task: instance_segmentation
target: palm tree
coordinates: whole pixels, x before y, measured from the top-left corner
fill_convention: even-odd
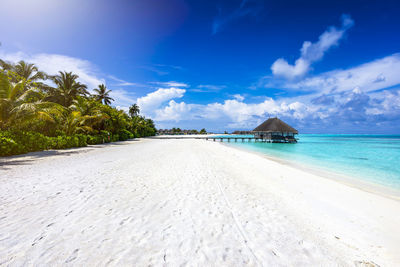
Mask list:
[[[98,124],[106,119],[109,119],[109,116],[100,109],[99,104],[98,102],[91,99],[87,99],[82,97],[78,97],[78,98],[74,100],[72,105],[69,108],[70,111],[77,111],[84,119],[83,125],[84,124],[91,127],[92,127]]]
[[[66,107],[70,106],[74,100],[79,96],[85,96],[89,94],[87,90],[87,86],[77,81],[79,76],[70,72],[61,72],[60,70],[59,75],[54,76],[50,77],[57,86],[57,88],[48,88],[47,90],[49,95],[47,99],[54,102],[58,103]]]
[[[43,72],[38,70],[38,69],[34,64],[30,64],[23,61],[20,61],[16,64],[4,61],[0,59],[0,69],[4,71],[9,77],[12,82],[17,83],[21,81],[25,81],[25,85],[26,89],[29,89],[35,87],[43,91],[49,86],[40,81],[42,80],[46,80],[48,76],[47,74]]]
[[[140,112],[140,109],[138,105],[136,104],[134,104],[130,106],[129,110],[129,114],[131,117],[132,118],[138,116]]]
[[[93,131],[92,126],[93,123],[88,122],[92,119],[92,117],[87,115],[83,115],[78,111],[70,111],[72,112],[67,112],[64,117],[64,121],[63,130],[67,135],[71,135],[77,133],[83,132],[86,133],[91,132]]]
[[[101,109],[103,113],[107,115],[108,119],[104,121],[103,129],[111,132],[116,133],[120,130],[125,129],[128,127],[129,123],[129,117],[123,110],[119,110],[106,105],[102,105]]]
[[[56,112],[61,108],[56,104],[42,101],[43,95],[33,89],[26,89],[26,82],[23,80],[17,83],[13,83],[6,74],[0,72],[0,128],[7,128],[12,126],[20,128],[33,119],[40,119],[49,121],[53,121],[51,113]]]
[[[23,61],[19,61],[17,64],[12,67],[12,70],[17,74],[19,79],[25,79],[26,81],[35,82],[39,80],[43,80],[47,78],[47,75],[43,72],[38,70],[38,68],[33,64],[27,63]]]
[[[139,136],[147,136],[154,135],[156,131],[153,120],[144,118],[143,116],[136,116],[131,119],[131,131],[139,134]]]
[[[78,111],[83,115],[91,115],[94,113],[99,112],[97,111],[101,112],[99,108],[99,103],[91,98],[77,97],[77,99],[74,99],[73,102],[71,106],[69,106],[69,109]]]
[[[99,101],[103,102],[106,105],[110,105],[112,100],[113,101],[115,100],[109,96],[109,94],[111,91],[112,90],[107,90],[106,86],[103,84],[101,84],[97,87],[99,88],[94,89],[95,92],[97,92],[97,94],[95,94],[95,98]]]
[[[5,61],[1,59],[0,60],[0,66],[2,70],[11,70],[13,66],[13,64],[9,62]]]

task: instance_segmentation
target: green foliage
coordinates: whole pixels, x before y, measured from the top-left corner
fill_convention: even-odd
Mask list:
[[[60,149],[120,141],[124,141],[133,138],[155,135],[156,129],[153,121],[139,115],[140,109],[137,104],[130,105],[129,114],[110,105],[112,100],[105,85],[100,85],[98,89],[95,89],[96,95],[90,95],[87,90],[87,86],[78,81],[78,76],[70,72],[61,72],[57,75],[50,76],[38,70],[35,65],[21,61],[16,64],[0,60],[0,156],[12,155],[50,149]],[[51,79],[55,87],[44,83],[46,79]]]
[[[107,131],[103,130],[102,131],[101,129],[100,134],[102,137],[104,141],[104,143],[108,143],[112,141],[111,138],[111,133]]]
[[[87,135],[81,134],[77,134],[75,135],[78,139],[78,147],[82,147],[87,146],[87,139],[88,139]]]
[[[0,136],[0,156],[6,156],[18,154],[20,153],[18,152],[23,150],[21,146],[16,143],[12,138],[4,137],[5,136]]]
[[[140,112],[140,109],[138,105],[136,104],[134,104],[130,106],[129,110],[129,114],[131,117],[132,118],[138,116]]]
[[[70,136],[62,135],[54,137],[47,137],[51,140],[51,144],[50,148],[53,149],[62,149],[76,147],[82,147],[87,146],[88,142],[88,141],[90,137],[82,134],[75,134],[77,135]]]
[[[45,150],[49,148],[51,144],[49,138],[39,133],[35,132],[20,132],[22,131],[14,132],[7,131],[3,132],[0,132],[0,136],[2,140],[0,151],[1,156],[17,154],[26,153],[36,151]]]
[[[111,91],[112,90],[107,90],[106,86],[103,84],[102,84],[98,86],[99,87],[93,90],[96,92],[96,95],[94,96],[96,100],[104,103],[104,105],[110,105],[112,100],[113,101],[115,100],[109,96],[109,94]]]
[[[125,129],[118,131],[119,139],[119,141],[123,141],[134,138],[134,134],[129,131]]]
[[[101,128],[108,131],[112,133],[118,133],[120,130],[128,128],[130,119],[128,115],[123,111],[106,105],[102,105],[101,108],[101,112],[107,116],[107,119],[104,120],[101,125]]]
[[[112,142],[116,142],[119,141],[119,135],[117,134],[112,135],[112,139],[111,137]]]
[[[14,132],[10,133],[10,134],[16,142],[24,147],[24,152],[31,152],[36,151],[45,150],[49,147],[50,143],[49,142],[49,138],[39,133],[35,132],[31,132],[17,131],[18,132]]]
[[[87,138],[87,144],[92,145],[100,144],[104,143],[104,136],[100,135],[96,135],[92,136],[93,135],[88,135]]]
[[[202,134],[207,134],[207,133],[206,129],[202,128],[204,129],[201,129],[199,133]]]
[[[47,100],[57,103],[65,107],[69,107],[77,97],[82,96],[88,95],[87,86],[77,81],[79,76],[70,72],[64,72],[60,71],[59,74],[51,77],[51,80],[55,83],[57,87],[55,88],[50,87],[46,88]]]
[[[103,135],[91,136],[82,134],[78,134],[70,136],[65,135],[61,135],[54,137],[48,137],[36,132],[16,132],[4,131],[0,133],[0,156],[4,156],[13,155],[49,149],[62,149],[76,147],[83,147],[88,145],[86,144],[98,144],[103,142]]]

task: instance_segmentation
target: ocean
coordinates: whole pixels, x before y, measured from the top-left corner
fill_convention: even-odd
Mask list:
[[[242,148],[247,149],[299,165],[307,166],[329,172],[362,180],[362,181],[381,185],[400,192],[400,135],[342,135],[320,134],[301,134],[296,136],[300,140],[295,144],[264,143],[262,142],[237,142],[224,143]]]

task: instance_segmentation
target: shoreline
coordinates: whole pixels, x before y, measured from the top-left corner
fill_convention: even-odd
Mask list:
[[[363,191],[272,160],[245,150],[202,140],[162,140],[149,138],[86,148],[38,152],[5,160],[0,165],[0,210],[2,214],[0,218],[0,257],[5,265],[59,265],[67,263],[78,265],[103,265],[107,263],[114,266],[137,264],[142,265],[208,265],[229,266],[236,265],[313,266],[320,265],[361,266],[369,264],[392,267],[400,262],[398,226],[400,222],[400,201]]]
[[[371,181],[362,180],[362,178],[344,174],[330,170],[325,169],[317,164],[311,164],[302,162],[298,162],[292,161],[257,151],[251,149],[222,142],[220,144],[246,152],[252,153],[265,158],[272,161],[301,170],[320,177],[326,179],[332,180],[347,186],[353,187],[366,192],[375,194],[395,200],[400,201],[400,189],[394,188]]]

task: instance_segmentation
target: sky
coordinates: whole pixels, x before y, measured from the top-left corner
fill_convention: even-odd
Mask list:
[[[142,114],[153,119],[157,128],[205,129],[216,132],[240,130],[251,130],[268,118],[277,116],[303,133],[343,133],[400,134],[400,15],[400,2],[385,0],[266,1],[256,0],[113,0],[0,0],[0,59],[16,62],[22,60],[34,63],[42,70],[50,74],[60,71],[74,71],[91,90],[103,83],[112,90],[111,95],[115,100],[112,105],[126,111],[133,102],[140,106]]]

